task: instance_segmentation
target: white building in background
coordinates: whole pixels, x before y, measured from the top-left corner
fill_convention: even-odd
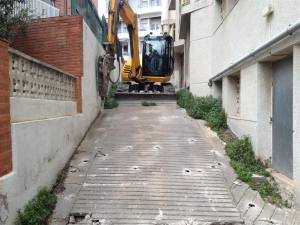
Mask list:
[[[139,39],[139,48],[140,54],[142,50],[143,40],[145,35],[151,32],[154,34],[160,34],[164,30],[168,30],[168,1],[164,0],[127,0],[134,12],[138,14],[138,25],[139,33],[138,31]],[[120,17],[120,22],[118,26],[118,38],[122,44],[122,48],[123,58],[127,61],[130,57],[130,53],[129,36],[126,25]],[[107,12],[109,1],[110,0],[106,0],[106,13],[105,15],[107,19]]]

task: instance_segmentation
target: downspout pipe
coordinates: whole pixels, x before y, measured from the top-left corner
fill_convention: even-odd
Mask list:
[[[274,44],[280,41],[284,38],[288,36],[293,34],[295,32],[300,29],[300,20],[291,25],[286,29],[275,36],[268,41],[264,43],[255,49],[254,49],[247,55],[232,64],[228,67],[211,78],[209,80],[208,85],[211,86],[212,86],[212,81],[218,78],[227,72],[233,69],[240,64],[251,58],[255,57],[258,54]]]

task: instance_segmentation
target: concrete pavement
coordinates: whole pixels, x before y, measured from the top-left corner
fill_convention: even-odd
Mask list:
[[[223,146],[217,135],[204,126],[204,121],[190,119],[184,109],[179,109],[176,104],[161,104],[155,107],[145,107],[138,104],[121,104],[117,109],[107,110],[98,118],[77,150],[72,161],[65,184],[66,190],[58,196],[58,204],[52,216],[50,224],[66,224],[70,223],[85,224],[240,224],[272,224],[300,224],[299,212],[291,209],[279,209],[263,202],[257,193],[251,190],[247,185],[237,181],[228,159],[224,153]]]

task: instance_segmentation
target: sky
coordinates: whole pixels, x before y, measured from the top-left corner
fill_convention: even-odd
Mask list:
[[[102,16],[104,14],[105,10],[106,7],[104,7],[102,6],[106,4],[106,0],[98,0],[98,11],[100,16]]]

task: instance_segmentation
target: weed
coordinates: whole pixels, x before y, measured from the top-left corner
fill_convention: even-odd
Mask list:
[[[278,194],[277,190],[277,186],[272,184],[268,182],[257,183],[253,181],[252,174],[258,174],[267,177],[272,180],[273,178],[270,173],[265,170],[266,166],[262,163],[256,160],[254,152],[253,152],[251,143],[249,137],[245,137],[242,139],[238,139],[233,142],[227,144],[225,148],[226,153],[230,158],[230,164],[234,169],[239,179],[246,183],[248,183],[252,189],[258,191],[263,199],[268,202],[275,205],[280,206],[288,206],[288,202],[283,202],[282,197]]]
[[[218,133],[219,133],[222,128],[224,128],[223,129],[227,127],[227,122],[226,115],[224,109],[220,110],[222,111],[213,111],[209,112],[206,116],[207,125],[214,131]]]
[[[104,106],[105,109],[110,109],[118,107],[118,104],[115,98],[115,94],[117,90],[117,84],[113,84],[112,83],[111,88],[107,95],[105,99]]]
[[[143,106],[157,106],[155,102],[149,102],[145,101],[141,103]]]
[[[192,105],[193,98],[194,98],[191,93],[186,90],[182,89],[180,90],[176,93],[177,95],[177,104],[182,108],[186,108],[186,109],[190,107],[190,105]]]
[[[218,132],[220,129],[228,127],[227,126],[226,120],[226,116],[225,112],[222,107],[222,101],[220,98],[216,99],[211,96],[201,97],[195,97],[189,92],[186,90],[182,89],[177,92],[177,102],[179,106],[186,109],[188,114],[192,117],[196,119],[204,119],[207,121],[207,125],[214,131]]]
[[[43,188],[39,188],[37,195],[24,206],[24,211],[18,210],[16,220],[15,218],[14,224],[17,225],[22,225],[35,224],[37,225],[44,224],[44,222],[51,213],[56,203],[56,197],[54,193],[49,191],[48,191],[46,187],[41,187]]]
[[[65,179],[67,175],[68,169],[69,169],[72,158],[72,156],[67,162],[62,170],[57,173],[56,180],[52,187],[52,190],[50,191],[53,191],[57,193],[58,192],[60,192],[60,190],[55,190],[60,188],[58,188],[61,184],[62,186],[62,183]],[[61,188],[59,189],[63,189],[65,188]]]

